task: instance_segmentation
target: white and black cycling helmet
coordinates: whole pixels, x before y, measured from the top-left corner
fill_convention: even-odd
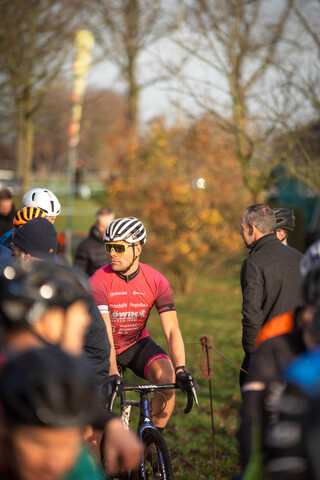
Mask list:
[[[30,190],[23,196],[22,203],[22,207],[38,207],[45,212],[45,216],[58,216],[61,211],[61,206],[59,201],[52,191],[42,188],[35,188]]]
[[[142,244],[146,243],[147,235],[145,227],[141,221],[134,217],[123,217],[115,220],[109,224],[105,231],[104,236],[104,242],[110,242],[125,241],[132,244],[138,243]]]

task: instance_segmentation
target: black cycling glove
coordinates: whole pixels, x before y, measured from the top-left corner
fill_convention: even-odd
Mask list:
[[[102,393],[107,404],[109,406],[111,398],[115,390],[116,391],[117,389],[117,395],[119,395],[123,388],[123,383],[122,378],[118,375],[114,374],[114,375],[109,376],[105,383],[102,385],[101,392]]]
[[[188,371],[185,368],[184,371],[179,371],[176,375],[176,384],[183,392],[187,393],[188,391],[191,392],[194,387],[197,393],[199,387],[198,383]]]

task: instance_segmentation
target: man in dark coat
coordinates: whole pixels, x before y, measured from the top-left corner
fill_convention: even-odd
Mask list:
[[[90,228],[89,237],[81,242],[78,246],[75,254],[74,265],[86,272],[89,277],[99,268],[106,264],[106,254],[103,239],[104,232],[108,225],[115,219],[115,215],[114,211],[108,208],[101,208],[96,215],[96,223]]]
[[[242,216],[241,223],[241,235],[246,246],[250,251],[249,255],[243,263],[241,271],[241,285],[243,298],[242,311],[242,322],[243,328],[242,341],[245,357],[242,365],[243,369],[248,370],[251,357],[255,350],[255,342],[262,325],[276,316],[294,309],[301,303],[301,280],[299,266],[302,255],[298,250],[290,247],[285,247],[275,235],[276,222],[274,213],[267,205],[257,204],[248,207]],[[246,374],[240,373],[240,386],[246,379]]]

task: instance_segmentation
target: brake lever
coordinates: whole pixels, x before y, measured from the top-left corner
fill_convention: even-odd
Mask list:
[[[115,387],[110,400],[109,405],[109,410],[112,412],[114,406],[115,400],[119,393],[119,388],[121,384],[121,380],[122,379],[118,378],[115,383]]]
[[[187,405],[185,409],[184,408],[184,413],[187,414],[192,410],[193,405],[193,401],[195,401],[196,406],[199,407],[199,404],[196,390],[194,384],[192,375],[189,372],[188,375],[188,379],[190,383],[191,387],[191,392],[189,391],[187,391]]]
[[[194,384],[191,389],[194,400],[197,407],[199,407],[199,403],[196,390],[194,386]]]

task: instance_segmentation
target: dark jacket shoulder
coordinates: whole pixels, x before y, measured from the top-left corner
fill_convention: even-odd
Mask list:
[[[302,253],[296,249],[292,247],[288,247],[282,244],[282,242],[277,238],[275,234],[268,234],[258,239],[254,246],[250,251],[248,258],[249,259],[257,263],[264,262],[275,262],[280,261],[283,263],[289,259],[291,260],[293,259],[300,260],[302,256]],[[269,255],[272,253],[272,256]]]
[[[102,266],[106,264],[108,259],[105,250],[103,239],[98,229],[94,225],[90,230],[88,238],[84,239],[78,246],[76,251],[74,260],[74,264],[86,272],[89,277],[98,269]]]

